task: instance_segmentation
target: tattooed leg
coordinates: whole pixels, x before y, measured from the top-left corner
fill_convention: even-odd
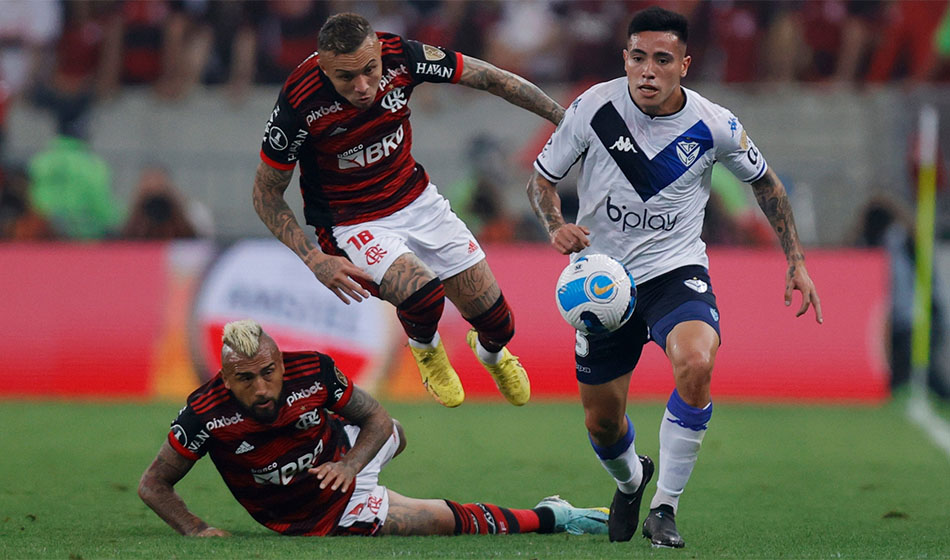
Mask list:
[[[475,317],[487,311],[499,298],[501,291],[493,274],[486,261],[484,259],[453,277],[443,280],[446,295],[458,309],[463,317]]]
[[[428,500],[409,498],[388,489],[390,503],[388,515],[381,529],[381,535],[399,535],[403,536],[422,535],[453,535],[455,528],[455,520],[452,512],[444,500]]]
[[[380,284],[380,297],[385,300],[397,306],[424,286],[436,276],[414,253],[405,253],[396,259],[386,272]]]

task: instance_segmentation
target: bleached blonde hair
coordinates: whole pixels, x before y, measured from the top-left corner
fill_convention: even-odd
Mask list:
[[[260,348],[261,338],[264,333],[261,325],[255,321],[250,319],[228,322],[224,327],[222,341],[224,346],[248,358],[254,357],[259,352]]]

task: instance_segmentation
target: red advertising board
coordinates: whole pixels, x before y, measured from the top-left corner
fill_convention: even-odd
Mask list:
[[[800,303],[798,292],[791,308],[784,306],[785,262],[780,250],[710,249],[710,277],[720,306],[723,343],[717,357],[712,383],[713,397],[761,400],[795,400],[878,401],[888,396],[888,372],[884,355],[884,330],[888,302],[886,261],[880,252],[843,250],[809,250],[807,267],[823,301],[824,324],[818,325],[811,310],[804,317],[794,317]],[[510,346],[529,372],[534,397],[576,395],[573,358],[574,334],[560,316],[554,303],[555,281],[568,260],[545,246],[488,246],[488,260],[516,317],[516,336]],[[489,376],[481,369],[463,340],[469,326],[454,309],[448,310],[439,330],[469,397],[498,395]],[[666,398],[673,389],[672,370],[658,345],[649,343],[632,378],[630,398]]]
[[[209,293],[201,285],[215,274],[204,274],[214,257],[208,244],[0,244],[0,357],[0,396],[182,397],[208,375],[208,353],[193,352],[194,342],[214,348],[216,318],[235,319],[248,313],[245,300],[223,297],[220,307],[196,306],[193,294]],[[807,265],[822,298],[825,324],[815,324],[813,312],[796,319],[797,298],[790,309],[783,304],[785,264],[779,250],[736,250],[710,250],[712,284],[720,305],[723,340],[713,375],[713,398],[759,400],[878,401],[888,396],[888,374],[884,356],[884,331],[888,303],[886,259],[878,251],[810,250]],[[528,369],[534,399],[573,397],[577,393],[573,363],[573,332],[559,316],[554,303],[554,283],[568,260],[544,245],[487,247],[488,260],[516,316],[516,336],[510,347]],[[393,345],[384,329],[375,334],[328,333],[320,321],[302,329],[281,298],[274,309],[260,309],[257,318],[293,347],[311,343],[319,350],[323,341],[337,350],[348,369],[379,369],[393,358],[388,379],[380,379],[379,388],[390,397],[425,397],[400,334]],[[464,334],[470,327],[449,304],[439,330],[470,399],[500,399],[498,392],[465,343]],[[666,398],[673,386],[670,365],[657,346],[649,344],[634,375],[630,398]],[[358,381],[375,386],[378,377],[386,378],[385,366],[379,373],[349,371]],[[287,272],[275,267],[275,286],[287,282]],[[288,323],[269,325],[266,317],[282,317]],[[301,267],[303,284],[312,282],[305,268]],[[270,286],[268,278],[260,277],[254,286]],[[229,302],[245,302],[229,310]],[[254,297],[255,306],[268,298]],[[297,298],[306,292],[298,286]]]

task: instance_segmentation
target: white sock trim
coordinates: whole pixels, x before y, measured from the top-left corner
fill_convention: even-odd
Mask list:
[[[429,350],[433,349],[437,347],[440,341],[440,336],[438,332],[436,332],[432,340],[428,343],[423,343],[410,338],[408,340],[409,345],[413,348],[418,349],[424,349]]]

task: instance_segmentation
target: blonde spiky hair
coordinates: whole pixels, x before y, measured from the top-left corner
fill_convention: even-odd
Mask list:
[[[249,358],[253,357],[258,353],[263,332],[261,325],[255,321],[250,319],[228,322],[224,327],[222,339],[223,345],[240,354]]]

